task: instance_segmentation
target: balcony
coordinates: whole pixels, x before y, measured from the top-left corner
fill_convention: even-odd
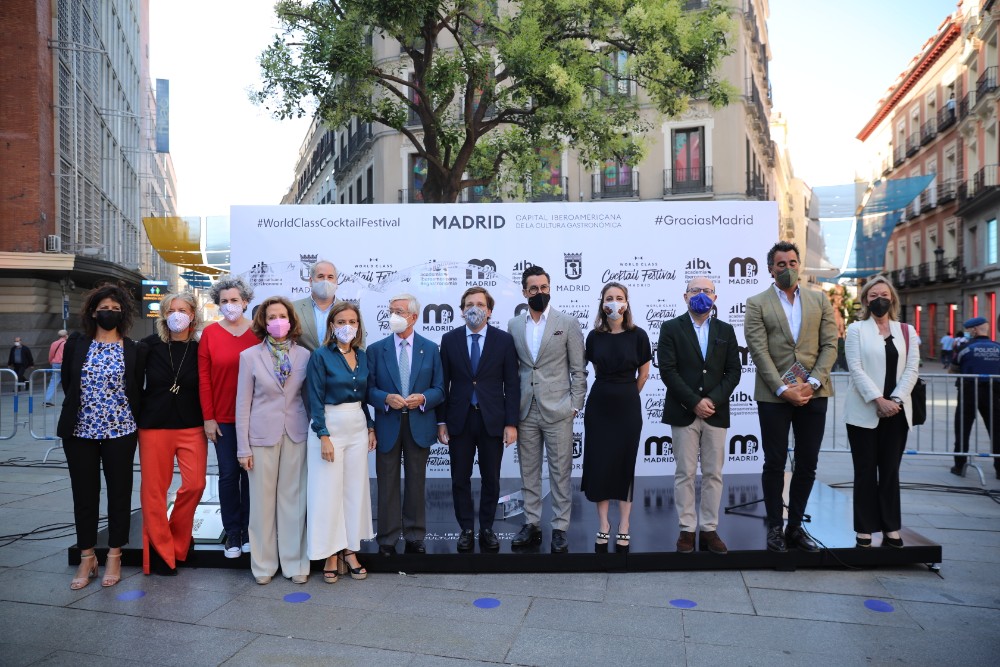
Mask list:
[[[535,192],[536,187],[532,187],[532,192],[530,192],[528,197],[530,201],[536,202],[569,201],[569,194],[568,177],[562,177],[559,186],[553,186],[551,191],[547,192],[540,188]],[[561,192],[554,192],[558,188]],[[550,186],[553,184],[545,184]]]
[[[976,95],[975,91],[970,91],[959,101],[959,115],[958,113],[959,120],[964,120],[969,114],[976,103]]]
[[[919,202],[919,209],[921,213],[936,207],[937,203],[930,189],[926,189],[920,193]]]
[[[906,143],[906,156],[909,157],[914,155],[920,150],[920,135],[919,131],[915,131],[908,136]]]
[[[959,258],[956,257],[949,260],[943,259],[936,263],[936,267],[935,276],[937,281],[942,282],[951,282],[959,279],[964,272],[964,268]]]
[[[463,189],[459,194],[458,203],[483,203],[498,202],[502,201],[498,193],[489,186],[472,186]]]
[[[691,11],[707,9],[709,5],[709,0],[685,0],[682,9],[685,11]]]
[[[423,203],[423,196],[421,190],[409,189],[399,189],[398,203]]]
[[[916,268],[916,280],[918,284],[925,285],[931,283],[932,279],[930,273],[930,262],[925,262],[920,264]]]
[[[592,174],[592,199],[639,199],[639,175],[637,171],[617,169],[617,174],[612,174],[610,179],[606,173]]]
[[[937,131],[937,124],[936,120],[932,119],[927,121],[922,125],[920,133],[920,145],[923,146],[928,144],[936,137]]]
[[[365,197],[358,200],[357,204],[374,204],[374,198],[373,194],[369,193]]]
[[[896,146],[893,153],[894,158],[893,162],[894,168],[902,165],[905,160],[905,146]]]
[[[765,144],[770,143],[770,137],[769,116],[763,102],[763,98],[753,77],[747,77],[745,83],[745,99],[752,112],[752,116],[756,127],[763,133],[766,138]]]
[[[914,202],[911,201],[910,203],[906,205],[904,213],[903,220],[910,220],[916,217],[917,214]]]
[[[667,169],[663,171],[663,197],[670,197],[694,194],[713,193],[712,167],[703,167],[701,168]]]
[[[939,184],[938,191],[937,203],[942,204],[953,201],[955,199],[956,193],[955,181],[952,179],[948,179]]]
[[[937,130],[939,133],[955,124],[956,120],[955,102],[953,98],[948,100],[945,107],[939,110],[937,114]]]
[[[748,182],[746,194],[748,199],[765,201],[769,199],[768,196],[766,185],[758,180],[756,176],[751,176]]]
[[[987,68],[977,80],[976,89],[976,97],[977,101],[981,101],[989,94],[997,89],[997,66],[992,66]]]

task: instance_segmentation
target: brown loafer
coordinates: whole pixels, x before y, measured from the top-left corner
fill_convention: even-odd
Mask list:
[[[721,539],[716,531],[701,531],[699,537],[700,551],[709,551],[715,554],[724,554],[728,553],[727,545]]]
[[[693,553],[695,546],[695,532],[681,531],[680,532],[676,545],[678,553]]]

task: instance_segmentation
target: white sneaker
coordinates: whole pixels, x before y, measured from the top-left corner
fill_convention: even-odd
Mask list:
[[[246,554],[250,553],[251,549],[250,544],[249,542],[246,542],[242,544],[242,553],[246,553]]]
[[[233,536],[231,537],[227,537],[224,554],[226,558],[236,558],[240,557],[241,553],[240,540],[238,536]]]

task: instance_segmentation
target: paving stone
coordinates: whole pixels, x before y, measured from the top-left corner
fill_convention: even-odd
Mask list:
[[[871,597],[887,596],[887,591],[879,580],[879,571],[798,570],[794,572],[780,572],[772,570],[748,570],[743,572],[743,578],[748,588],[787,590],[854,595],[865,595]]]
[[[188,623],[194,623],[231,601],[236,596],[215,591],[209,591],[178,587],[175,583],[177,578],[147,576],[139,574],[122,581],[114,587],[102,589],[73,603],[70,607],[109,613],[158,619]],[[120,601],[119,597],[134,591],[145,593],[142,597]]]
[[[696,602],[699,611],[721,611],[752,614],[754,610],[740,571],[686,572],[616,573],[609,575],[606,601],[614,603],[656,607],[669,607],[671,600],[686,599]]]
[[[356,581],[342,574],[335,584],[325,584],[321,572],[313,572],[305,585],[294,584],[282,577],[276,577],[270,584],[262,586],[255,584],[245,589],[244,594],[250,596],[281,600],[288,593],[305,592],[311,595],[310,603],[334,607],[343,607],[358,610],[369,610],[377,608],[395,596],[398,588],[397,575],[385,574],[369,574],[368,579]],[[244,574],[251,581],[249,571]]]
[[[505,661],[514,664],[560,667],[571,665],[575,667],[618,665],[680,664],[676,657],[684,655],[684,643],[630,636],[627,640],[602,634],[580,633],[529,627],[525,627],[519,633]]]
[[[366,619],[369,612],[363,610],[314,604],[309,602],[295,604],[251,596],[240,596],[200,620],[199,625],[233,629],[256,633],[337,643],[358,643],[345,641],[361,632],[367,633],[376,627],[367,623]]]
[[[480,591],[487,593],[498,593],[502,591],[509,594],[559,599],[600,601],[604,599],[608,579],[608,575],[603,573],[522,573],[518,574],[479,574],[470,579],[467,590]]]
[[[534,600],[523,623],[524,627],[606,635],[612,637],[643,637],[651,639],[678,641],[683,640],[683,616],[679,609],[607,602],[599,603],[582,601],[550,600],[538,598]]]
[[[942,564],[940,577],[926,570],[917,570],[911,574],[879,572],[878,578],[890,595],[896,599],[937,603],[953,604],[1000,609],[1000,571],[995,564],[975,562],[949,560]]]
[[[384,598],[378,607],[378,611],[392,614],[415,615],[425,614],[437,619],[463,620],[504,625],[520,625],[526,614],[532,598],[504,593],[493,596],[500,600],[500,606],[493,609],[485,609],[474,606],[474,600],[484,597],[481,593],[443,589],[416,589],[409,587],[398,587],[392,595]]]
[[[356,665],[360,667],[398,667],[402,665],[412,665],[409,654],[349,645],[272,636],[261,636],[242,649],[226,663],[227,667],[245,665],[293,665],[297,667],[325,667],[329,665]]]
[[[864,605],[865,596],[841,595],[767,589],[749,589],[757,615],[832,621],[870,625],[880,625],[904,627],[918,627],[916,622],[900,608],[898,601],[886,600],[896,607],[896,611],[892,613],[881,613],[867,609]]]
[[[489,621],[455,620],[440,622],[427,614],[409,615],[372,612],[365,620],[363,626],[343,638],[353,644],[420,654],[446,656],[496,662],[503,661],[517,633],[516,628]],[[484,615],[475,618],[489,618]]]

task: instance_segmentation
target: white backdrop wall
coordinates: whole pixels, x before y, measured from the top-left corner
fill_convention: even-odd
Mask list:
[[[430,205],[280,206],[233,206],[231,212],[232,271],[244,276],[255,289],[255,303],[275,293],[298,299],[309,295],[308,269],[318,258],[335,262],[340,274],[338,298],[359,300],[369,344],[388,334],[387,300],[402,291],[416,295],[422,307],[415,330],[438,343],[442,333],[462,324],[458,299],[468,286],[484,285],[497,300],[490,323],[505,329],[510,317],[526,308],[520,285],[521,272],[529,265],[542,266],[551,276],[553,307],[578,317],[585,338],[593,325],[602,286],[610,280],[626,284],[635,323],[646,330],[654,346],[654,366],[642,394],[644,418],[636,475],[668,475],[675,471],[669,426],[660,423],[665,390],[655,363],[655,349],[661,323],[684,312],[683,292],[690,278],[709,276],[717,285],[717,316],[736,327],[744,373],[732,398],[727,473],[760,472],[763,460],[753,392],[754,368],[745,347],[743,321],[746,298],[770,285],[765,254],[777,238],[777,205],[773,202],[726,202],[533,203]],[[429,477],[449,476],[447,447],[433,446],[428,471]],[[580,476],[586,439],[582,413],[575,421],[574,476]],[[519,478],[516,447],[505,451],[502,476]],[[588,365],[588,384],[593,381],[592,368]]]

